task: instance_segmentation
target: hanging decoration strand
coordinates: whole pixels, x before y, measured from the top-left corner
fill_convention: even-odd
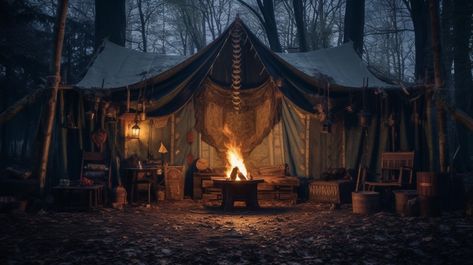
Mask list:
[[[238,112],[241,110],[241,100],[240,96],[241,80],[241,27],[239,23],[236,23],[234,29],[231,34],[232,42],[232,102],[234,110]]]

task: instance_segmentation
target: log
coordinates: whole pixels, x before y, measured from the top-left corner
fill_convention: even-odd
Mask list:
[[[0,124],[2,124],[8,121],[30,104],[34,103],[42,94],[42,93],[46,91],[46,88],[40,88],[33,91],[16,102],[1,113],[0,114]]]
[[[56,38],[54,60],[54,70],[55,68],[54,82],[52,87],[49,101],[48,106],[48,115],[46,123],[46,128],[44,138],[42,144],[42,153],[41,155],[39,175],[40,189],[42,196],[44,193],[44,189],[46,181],[46,175],[52,132],[56,109],[57,102],[57,98],[61,76],[60,77],[61,67],[61,59],[63,47],[63,43],[65,30],[65,26],[67,14],[67,8],[68,0],[62,0],[61,4],[58,10],[58,14]]]
[[[230,177],[232,181],[235,181],[238,174],[239,169],[238,167],[234,167],[231,172]]]

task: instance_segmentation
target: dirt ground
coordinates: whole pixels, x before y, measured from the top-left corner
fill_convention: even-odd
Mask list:
[[[124,210],[106,209],[91,212],[73,213],[47,212],[42,211],[36,214],[0,214],[0,264],[236,264],[473,264],[473,220],[454,213],[444,213],[441,218],[399,217],[392,213],[383,212],[367,216],[359,216],[351,213],[351,205],[344,205],[338,210],[331,210],[329,205],[305,203],[289,207],[265,207],[256,212],[239,209],[227,214],[218,208],[203,207],[200,203],[189,200],[177,203],[164,203],[148,208],[141,206],[128,208]]]

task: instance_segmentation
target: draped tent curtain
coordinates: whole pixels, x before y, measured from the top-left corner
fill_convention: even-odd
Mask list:
[[[282,114],[283,142],[285,152],[284,154],[285,162],[288,164],[291,175],[308,177],[306,172],[307,170],[307,166],[305,162],[306,152],[305,131],[306,123],[305,114],[298,110],[290,103],[288,99],[283,98],[282,103]]]

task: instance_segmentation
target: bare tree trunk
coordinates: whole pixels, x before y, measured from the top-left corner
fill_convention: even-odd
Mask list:
[[[48,161],[52,132],[56,109],[57,101],[57,97],[61,76],[60,77],[61,69],[61,59],[63,44],[65,30],[65,26],[67,14],[67,8],[68,0],[63,0],[58,11],[56,39],[55,47],[54,62],[55,73],[54,77],[54,81],[53,85],[51,89],[51,93],[48,108],[48,115],[46,125],[46,130],[44,135],[41,158],[39,176],[41,194],[43,194],[45,185]]]
[[[117,44],[121,46],[125,46],[126,36],[126,10],[125,0],[95,0],[95,46],[96,48],[100,46],[105,38],[107,38],[112,42]]]
[[[274,9],[274,4],[273,0],[256,0],[260,13],[246,2],[242,0],[237,1],[247,8],[257,17],[264,29],[266,33],[271,50],[278,52],[282,52],[282,47],[280,43],[275,16]]]
[[[415,75],[416,81],[421,81],[421,80],[425,82],[429,80],[429,73],[431,73],[431,67],[432,63],[430,53],[430,40],[429,36],[431,31],[429,29],[429,21],[430,17],[428,12],[426,0],[408,0],[410,1],[404,0],[405,4],[408,8],[413,22],[415,41]]]
[[[303,2],[300,0],[293,0],[294,17],[297,29],[297,33],[299,45],[299,49],[302,53],[308,51],[306,33],[306,28],[304,18],[304,11]]]
[[[441,62],[439,28],[439,20],[438,7],[434,0],[429,0],[429,7],[431,19],[432,41],[433,56],[435,84],[435,91],[437,94],[441,93],[441,90],[444,85],[442,80],[441,73]],[[439,160],[440,170],[442,173],[446,172],[447,164],[446,153],[447,155],[446,144],[446,118],[444,109],[441,104],[439,100],[436,100],[437,121],[439,153]]]
[[[473,112],[472,106],[473,94],[472,67],[470,57],[469,38],[470,40],[472,29],[471,20],[473,5],[470,0],[458,0],[454,2],[454,34],[453,38],[454,42],[454,71],[455,93],[455,100],[456,106],[462,109],[471,116]],[[458,158],[457,168],[460,170],[472,170],[471,152],[470,148],[471,142],[471,133],[467,132],[463,126],[457,126],[457,134],[460,141],[460,150]]]
[[[146,23],[142,7],[142,0],[137,0],[137,4],[139,13],[140,23],[141,31],[142,43],[143,47],[142,48],[143,52],[147,52],[147,46],[146,27]]]
[[[363,45],[364,23],[364,18],[365,0],[347,0],[346,3],[345,19],[344,28],[344,43],[351,41],[353,41],[355,51],[360,55],[363,53]]]

